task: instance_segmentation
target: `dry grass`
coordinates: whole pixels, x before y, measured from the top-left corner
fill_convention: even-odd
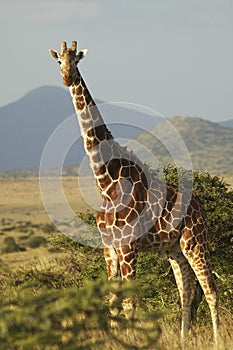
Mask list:
[[[224,318],[221,326],[219,340],[217,348],[213,342],[213,332],[212,334],[211,324],[206,327],[202,326],[198,326],[193,327],[192,331],[183,348],[180,341],[180,331],[178,322],[169,325],[163,321],[160,322],[161,328],[161,334],[154,344],[149,347],[145,347],[146,341],[143,330],[145,329],[145,324],[142,325],[142,333],[140,330],[134,331],[127,331],[127,330],[115,333],[117,339],[120,339],[131,346],[130,349],[160,350],[229,350],[233,350],[233,330],[232,319]],[[113,341],[109,342],[109,341],[100,347],[104,350],[112,349],[113,350],[124,349],[126,348]],[[96,333],[93,337],[93,344],[96,340]],[[148,327],[152,327],[151,323]],[[101,337],[104,337],[103,333]],[[100,338],[101,334],[99,334]]]
[[[0,186],[1,190],[0,199],[0,224],[3,217],[4,219],[10,219],[14,222],[21,221],[25,221],[29,220],[35,224],[40,223],[51,223],[44,209],[41,197],[38,178],[34,177],[16,178],[7,177],[1,178],[0,176]],[[78,211],[83,212],[90,208],[86,202],[91,201],[93,196],[93,182],[88,178],[81,182],[82,191],[80,193],[78,177],[62,177],[62,184],[65,197],[72,209],[76,212]],[[222,177],[233,187],[233,175],[229,174],[226,174]],[[53,178],[50,178],[51,186],[53,182]],[[98,197],[97,196],[94,192],[94,197]],[[85,200],[81,198],[85,196]]]
[[[145,336],[145,329],[147,325],[141,321],[141,325],[137,325],[137,329],[132,329],[132,328],[119,331],[117,330],[113,330],[115,338],[119,341],[114,341],[114,339],[108,340],[103,332],[88,333],[89,345],[92,340],[93,342],[93,349],[96,348],[94,344],[100,339],[106,341],[100,346],[104,350],[116,350],[133,349],[156,350],[233,350],[233,330],[232,317],[223,317],[219,335],[218,345],[217,348],[213,341],[213,333],[211,324],[205,325],[195,325],[190,332],[189,337],[182,348],[180,337],[180,325],[178,321],[169,324],[165,321],[161,320],[159,323],[161,328],[161,333],[158,337],[155,330],[155,341],[150,346],[146,345],[148,340]],[[153,325],[149,322],[147,327],[153,328]],[[85,336],[84,334],[83,345],[85,342]],[[122,345],[126,343],[128,347]]]
[[[215,345],[213,342],[213,335],[211,322],[206,325],[201,324],[196,324],[192,329],[190,333],[189,338],[185,344],[184,350],[212,350],[216,349]],[[162,333],[158,343],[160,349],[168,350],[181,349],[180,339],[179,334],[180,334],[179,323],[168,324],[162,321]],[[224,316],[221,320],[221,326],[219,332],[219,341],[217,349],[220,350],[229,350],[233,349],[233,329],[232,316]]]
[[[38,178],[34,177],[17,178],[9,177],[0,178],[1,195],[0,193],[0,252],[4,239],[8,236],[12,236],[20,245],[20,237],[29,233],[23,233],[20,227],[21,223],[31,222],[28,228],[36,234],[48,238],[48,234],[44,233],[41,226],[48,224],[52,224],[44,208],[41,197]],[[80,211],[85,212],[89,207],[82,198],[80,191],[78,187],[78,182],[76,177],[63,177],[62,181],[63,191],[67,201],[74,212]],[[49,258],[51,255],[46,247],[31,249],[27,247],[27,250],[22,252],[14,252],[10,254],[1,254],[1,261],[8,266],[27,263],[35,258],[43,256]],[[47,180],[53,185],[53,177]],[[9,227],[9,231],[5,229]]]
[[[40,194],[39,181],[37,177],[31,178],[26,177],[24,178],[0,178],[1,195],[0,200],[0,223],[2,218],[5,218],[13,220],[13,222],[30,220],[35,224],[40,223],[51,223],[44,209]],[[81,197],[78,187],[78,182],[76,177],[64,177],[62,181],[64,193],[67,200],[74,211],[85,211],[88,207]],[[49,181],[53,182],[52,177]]]

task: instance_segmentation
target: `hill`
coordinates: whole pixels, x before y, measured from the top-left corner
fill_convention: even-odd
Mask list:
[[[207,171],[220,174],[227,173],[233,173],[233,165],[232,161],[233,151],[232,147],[233,143],[233,130],[203,119],[186,117],[175,117],[170,120],[171,123],[182,137],[191,157],[194,169],[202,171]],[[166,148],[156,139],[149,133],[143,133],[135,138],[138,142],[151,150],[161,164],[167,164],[172,162],[172,158]],[[158,128],[160,128],[160,133],[166,134],[166,123],[155,126],[154,131]],[[169,144],[176,146],[176,140],[172,138],[175,135],[168,135],[169,139]]]
[[[0,108],[0,170],[34,168],[38,168],[41,155],[48,138],[53,130],[63,121],[65,116],[70,116],[73,112],[73,107],[69,97],[68,93],[65,89],[54,87],[44,86],[33,90],[20,99],[3,107]]]
[[[77,140],[70,149],[65,160],[65,165],[79,164],[84,157],[84,153],[79,129],[74,112],[74,108],[68,90],[63,88],[51,86],[42,86],[31,91],[20,99],[14,102],[0,108],[0,171],[19,169],[38,169],[43,150],[50,136],[59,125],[69,117],[72,116],[72,128],[77,128]],[[156,116],[145,113],[145,111],[136,106],[127,104],[103,104],[103,101],[95,100],[100,107],[107,124],[111,124],[110,128],[115,137],[128,139],[138,134],[146,128],[150,128],[156,124]]]
[[[229,120],[228,120],[218,123],[221,125],[225,127],[232,128],[233,128],[233,119]]]
[[[76,140],[69,150],[65,159],[64,166],[79,165],[85,155],[80,134],[69,92],[67,89],[51,86],[42,86],[31,91],[20,99],[12,103],[0,108],[0,171],[17,170],[24,170],[24,174],[27,174],[27,169],[38,169],[43,150],[50,136],[59,125],[71,116],[72,129],[62,133],[68,144],[71,131],[77,134]],[[233,131],[231,127],[233,121],[222,122],[223,125],[196,118],[182,117],[177,117],[170,120],[172,124],[184,140],[192,159],[193,165],[195,169],[221,173],[229,173],[233,172],[231,161],[232,157]],[[156,155],[160,163],[165,164],[172,161],[165,147],[150,136],[146,131],[160,127],[159,131],[166,135],[166,123],[161,124],[164,119],[144,108],[133,104],[107,104],[97,99],[98,106],[109,128],[120,143],[125,143],[129,140],[136,137],[136,141],[143,144]],[[139,155],[144,161],[148,160],[144,150],[142,155],[139,150]],[[177,142],[171,139],[171,135],[167,135],[172,146]],[[138,145],[134,143],[128,148],[137,149]]]

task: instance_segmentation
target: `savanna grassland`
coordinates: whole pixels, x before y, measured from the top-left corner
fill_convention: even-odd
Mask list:
[[[39,181],[37,177],[24,177],[20,178],[8,177],[2,177],[0,180],[1,193],[0,210],[0,224],[1,230],[0,243],[1,251],[4,247],[4,242],[5,238],[11,236],[15,239],[16,243],[23,247],[27,245],[29,238],[33,236],[41,236],[48,240],[50,231],[52,233],[54,229],[43,205],[39,185]],[[84,212],[89,208],[82,200],[77,184],[77,178],[73,177],[64,177],[63,182],[63,188],[65,192],[65,196],[73,210]],[[42,257],[50,255],[45,245],[40,245],[32,250],[28,247],[24,251],[11,252],[11,254],[1,254],[1,260],[4,262],[11,261],[17,263],[21,261],[28,261],[33,257]]]
[[[17,178],[9,177],[1,177],[0,183],[0,349],[8,350],[19,349],[159,349],[180,349],[179,335],[180,321],[180,307],[178,294],[170,267],[165,258],[160,258],[155,254],[141,254],[138,265],[138,274],[134,286],[125,285],[122,290],[117,284],[109,286],[106,280],[105,264],[101,249],[83,246],[59,233],[45,212],[40,195],[38,178],[34,177]],[[219,349],[229,350],[233,348],[233,262],[230,247],[224,257],[222,252],[229,243],[229,235],[230,223],[223,218],[229,226],[229,230],[221,234],[221,240],[213,239],[212,249],[214,270],[216,274],[220,292],[220,305],[221,323]],[[204,299],[200,305],[195,323],[185,349],[193,349],[204,350],[213,348],[213,337],[209,310]],[[108,312],[107,296],[110,290],[116,290],[120,299],[124,295],[134,295],[138,302],[138,307],[134,323],[125,320],[123,316],[118,317],[116,329],[110,327],[110,316]],[[78,215],[93,226],[93,216],[88,206],[82,199],[77,184],[77,178],[69,176],[62,179],[65,197],[75,212],[84,213]],[[217,192],[213,191],[212,198],[209,206],[211,223],[224,215],[220,211],[214,217]],[[225,180],[233,185],[233,176],[227,175]],[[231,197],[219,199],[230,203]],[[219,188],[225,187],[217,181]],[[210,195],[206,196],[209,201]]]

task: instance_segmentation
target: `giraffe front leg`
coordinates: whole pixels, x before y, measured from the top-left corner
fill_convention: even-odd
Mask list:
[[[120,276],[120,269],[118,256],[116,251],[114,247],[107,247],[109,248],[104,248],[104,254],[106,265],[108,278],[109,282],[113,283],[114,279]],[[114,327],[118,324],[116,322],[114,319],[115,319],[119,316],[121,309],[120,301],[119,301],[117,296],[112,290],[109,294],[109,305],[110,313],[113,319],[111,320],[111,326]],[[112,286],[113,290],[117,288],[117,287],[120,288],[119,283],[117,280],[115,285],[113,284]]]
[[[116,249],[118,255],[119,261],[122,280],[123,282],[126,281],[134,280],[136,274],[137,252],[133,243],[130,244]],[[130,296],[123,299],[122,304],[123,311],[126,318],[129,319],[133,319],[135,314],[136,304],[134,299]]]

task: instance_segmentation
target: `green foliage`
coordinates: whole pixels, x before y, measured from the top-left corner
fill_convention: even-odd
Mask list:
[[[100,279],[95,282],[89,282],[82,288],[69,288],[65,290],[54,290],[42,289],[33,293],[33,285],[25,283],[13,296],[7,297],[0,304],[0,337],[1,349],[42,349],[46,348],[67,349],[89,349],[102,347],[107,343],[108,345],[106,349],[147,349],[156,344],[160,331],[157,321],[158,317],[156,314],[151,315],[143,313],[140,314],[140,320],[136,317],[133,323],[128,321],[123,316],[112,317],[108,312],[108,305],[106,301],[106,296],[110,292],[109,285],[106,281]],[[122,299],[124,295],[131,293],[129,285],[125,285],[117,290],[118,297]],[[117,322],[117,329],[112,329],[110,326],[111,319]]]
[[[74,240],[75,239],[80,242],[84,245],[92,247],[98,247],[102,246],[102,243],[100,235],[98,229],[97,230],[96,219],[94,213],[88,211],[85,213],[78,212],[76,215],[76,221],[79,226],[80,224],[80,226],[75,234]]]
[[[96,220],[95,216],[92,212],[88,211],[86,213],[78,212],[77,215],[78,218],[92,226],[96,226]]]
[[[51,243],[53,247],[57,250],[67,253],[66,264],[67,273],[73,277],[79,285],[83,285],[84,281],[92,279],[96,279],[106,271],[105,267],[105,263],[103,255],[102,249],[94,248],[89,247],[81,244],[61,234],[51,237]],[[91,223],[93,220],[91,216]]]
[[[232,253],[232,241],[231,243],[233,228],[233,190],[229,188],[229,185],[225,183],[223,179],[217,176],[213,176],[208,173],[200,173],[196,171],[193,172],[176,168],[176,167],[169,166],[163,169],[163,172],[166,182],[174,184],[182,183],[190,185],[193,178],[193,193],[198,197],[206,212],[208,220],[208,226],[210,245],[212,253],[214,256],[222,258],[229,258]]]

